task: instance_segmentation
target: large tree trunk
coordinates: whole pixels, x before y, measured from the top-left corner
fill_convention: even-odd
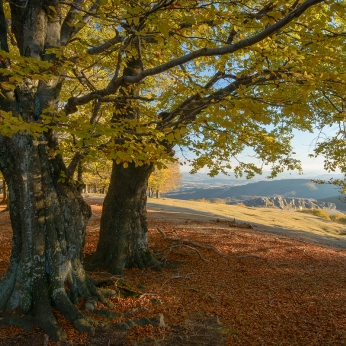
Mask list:
[[[8,184],[11,204],[10,213],[13,231],[12,252],[8,271],[0,283],[0,309],[5,315],[14,311],[26,316],[20,324],[31,322],[41,327],[54,340],[63,340],[67,337],[59,327],[51,307],[52,303],[77,329],[93,333],[93,329],[88,323],[86,318],[73,304],[77,303],[79,295],[87,301],[93,300],[107,302],[84,271],[81,261],[87,221],[90,216],[90,207],[86,204],[73,184],[57,182],[60,175],[61,164],[58,157],[50,158],[47,153],[47,146],[44,141],[34,140],[28,134],[17,134],[10,138],[0,137],[0,168]],[[9,323],[17,323],[11,318]]]
[[[87,268],[92,270],[98,268],[102,268],[114,274],[122,274],[124,267],[136,267],[140,268],[151,267],[157,267],[158,263],[153,257],[148,247],[147,231],[148,232],[146,205],[146,193],[149,177],[153,169],[153,165],[146,165],[135,167],[134,163],[129,163],[128,167],[124,168],[122,164],[113,163],[110,186],[104,201],[100,229],[100,237],[97,249],[88,263]]]
[[[58,143],[53,131],[49,130],[35,138],[22,128],[10,138],[0,134],[0,169],[8,185],[10,201],[10,214],[13,231],[11,260],[7,272],[0,282],[0,312],[3,317],[1,323],[15,324],[27,328],[34,324],[39,326],[55,341],[66,340],[66,335],[59,326],[52,309],[52,304],[79,330],[93,334],[94,330],[87,318],[75,305],[81,296],[85,301],[85,308],[91,309],[99,301],[111,307],[89,277],[85,273],[81,260],[87,222],[90,215],[90,208],[84,201],[74,185],[68,181],[58,182],[62,171],[66,174],[66,168],[60,156],[49,156],[56,151]],[[53,47],[57,48],[68,41],[76,31],[70,21],[73,17],[73,13],[69,13],[62,26],[58,0],[26,1],[12,0],[10,4],[11,10],[11,26],[21,55],[37,60],[55,60],[54,54],[46,54],[46,49]],[[36,80],[26,76],[16,86],[15,90],[0,89],[0,110],[11,113],[13,117],[20,117],[25,122],[39,124],[44,109],[57,110],[63,78],[57,75],[50,75],[49,79]],[[9,51],[7,43],[6,21],[3,9],[3,0],[0,0],[0,41],[2,50]],[[8,68],[12,63],[0,58],[0,68]],[[0,82],[8,82],[8,76],[0,73]]]

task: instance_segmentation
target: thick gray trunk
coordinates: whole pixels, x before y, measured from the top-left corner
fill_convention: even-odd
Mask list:
[[[85,316],[72,304],[77,303],[79,295],[86,300],[93,298],[105,301],[84,271],[81,261],[87,221],[91,214],[90,209],[73,185],[57,183],[60,173],[60,165],[57,159],[48,157],[46,144],[42,141],[33,140],[30,135],[18,134],[10,138],[0,138],[0,168],[8,184],[11,204],[10,213],[13,231],[12,253],[9,267],[7,273],[0,283],[0,310],[5,314],[15,311],[26,314],[26,320],[30,320],[44,329],[46,333],[50,335],[53,340],[62,340],[67,337],[58,325],[51,308],[51,302],[62,312],[65,317],[73,323],[76,328],[93,333],[93,329],[86,321]]]
[[[73,184],[58,182],[61,172],[66,173],[66,168],[60,156],[48,156],[59,146],[54,131],[50,130],[36,139],[22,129],[10,138],[0,134],[0,169],[9,187],[10,211],[13,233],[11,260],[6,274],[0,282],[0,314],[5,315],[1,322],[29,326],[31,322],[39,326],[55,341],[66,340],[66,335],[59,326],[52,310],[52,304],[79,330],[93,333],[93,328],[89,325],[88,320],[74,304],[78,302],[78,297],[85,299],[87,306],[94,305],[99,301],[111,307],[84,271],[81,260],[84,243],[86,224],[90,215],[90,209]],[[9,2],[11,11],[11,29],[16,39],[17,47],[21,55],[37,60],[46,60],[56,62],[55,54],[47,53],[47,48],[58,48],[67,43],[80,29],[72,25],[79,11],[71,7],[67,15],[62,13],[58,0],[14,0]],[[32,79],[29,75],[16,85],[15,91],[0,89],[0,110],[11,112],[14,117],[20,116],[27,123],[40,123],[43,109],[57,110],[63,77],[54,75],[40,80]],[[3,7],[3,0],[0,0],[0,35],[1,49],[8,51],[7,37]],[[10,68],[10,61],[0,60],[0,68]],[[8,75],[0,75],[0,82],[8,80]],[[16,319],[12,316],[14,312],[25,315]]]
[[[135,267],[144,268],[150,266],[158,267],[158,263],[153,257],[149,250],[147,235],[148,230],[146,206],[146,192],[148,184],[148,180],[153,168],[146,165],[137,167],[131,162],[127,168],[123,168],[123,164],[117,164],[113,161],[113,166],[110,185],[104,201],[100,230],[100,236],[98,245],[96,251],[89,262],[87,267],[90,269],[102,268],[114,274],[122,274],[124,267]]]

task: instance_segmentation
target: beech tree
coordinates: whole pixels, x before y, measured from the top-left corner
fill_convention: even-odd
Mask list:
[[[31,1],[15,0],[8,3],[0,0],[0,32],[1,54],[0,65],[1,71],[0,110],[0,170],[4,176],[9,188],[11,221],[13,230],[12,252],[7,274],[0,280],[0,311],[5,315],[15,311],[26,317],[20,318],[10,317],[8,322],[29,328],[31,323],[38,325],[55,341],[66,339],[66,334],[59,326],[51,308],[52,303],[78,330],[94,333],[94,329],[82,312],[74,305],[80,297],[94,304],[98,301],[112,307],[84,271],[81,260],[86,226],[90,214],[90,208],[84,201],[74,184],[67,179],[61,179],[61,171],[65,177],[73,171],[73,167],[66,167],[60,154],[56,152],[58,144],[58,137],[53,128],[46,127],[43,118],[44,114],[53,121],[53,112],[57,110],[61,88],[64,78],[56,52],[62,47],[67,45],[78,33],[91,15],[97,13],[98,3],[88,3],[88,15],[72,6],[60,6],[59,1]],[[75,5],[82,2],[76,0]],[[3,317],[2,322],[8,321]]]
[[[195,152],[194,169],[204,166],[210,167],[211,175],[230,167],[229,158],[235,158],[246,147],[252,147],[261,164],[239,162],[233,167],[236,173],[252,175],[259,172],[262,164],[270,164],[274,175],[281,170],[299,168],[299,162],[293,158],[289,142],[293,128],[311,130],[314,119],[312,91],[322,91],[330,81],[344,82],[345,76],[334,71],[343,63],[342,47],[344,43],[344,1],[311,0],[241,1],[160,0],[154,1],[84,0],[0,0],[0,169],[9,187],[11,220],[13,231],[12,254],[7,273],[0,283],[0,310],[5,314],[18,311],[23,318],[7,320],[24,326],[31,322],[40,326],[55,340],[63,340],[66,336],[57,323],[51,308],[52,303],[79,330],[94,332],[88,318],[74,305],[81,296],[88,307],[99,301],[111,307],[95,284],[86,274],[81,260],[87,222],[90,215],[90,209],[81,196],[78,182],[73,182],[73,175],[82,160],[100,150],[113,161],[110,185],[104,203],[99,246],[89,265],[94,268],[104,268],[113,273],[121,273],[126,266],[159,266],[148,249],[145,205],[147,182],[153,167],[173,157],[175,144],[188,147]],[[74,154],[63,161],[67,149]]]
[[[161,193],[168,192],[178,188],[182,179],[182,175],[180,172],[180,164],[177,162],[170,164],[166,165],[163,169],[157,169],[153,172],[149,178],[148,185],[149,197],[154,197],[159,198]]]
[[[264,165],[269,166],[273,176],[285,169],[300,169],[300,162],[294,158],[290,144],[293,128],[311,132],[319,114],[315,112],[314,93],[323,91],[331,82],[340,83],[345,76],[336,72],[335,66],[342,67],[344,39],[344,3],[340,1],[328,2],[281,1],[264,3],[260,1],[240,2],[171,1],[157,3],[158,7],[143,3],[120,6],[121,14],[117,18],[119,26],[114,36],[87,51],[118,61],[115,75],[110,75],[107,87],[68,100],[67,109],[80,106],[91,100],[109,100],[108,95],[116,90],[123,101],[114,103],[111,122],[124,128],[107,147],[114,162],[109,190],[104,203],[98,248],[87,267],[91,269],[102,268],[116,274],[122,273],[124,267],[160,266],[150,254],[147,243],[146,198],[145,191],[154,161],[159,165],[174,154],[173,147],[179,145],[194,152],[195,158],[191,163],[194,172],[203,167],[208,166],[211,176],[232,168],[237,175],[246,174],[249,178],[262,171]],[[246,162],[239,159],[239,155],[246,147],[251,147],[258,164]]]

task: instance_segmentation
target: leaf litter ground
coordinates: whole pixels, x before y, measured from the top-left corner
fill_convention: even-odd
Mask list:
[[[159,272],[151,270],[127,269],[122,277],[112,276],[104,272],[90,273],[94,278],[128,284],[135,291],[140,292],[140,297],[110,298],[115,304],[114,312],[130,313],[131,319],[163,315],[167,327],[139,326],[127,331],[109,329],[99,330],[94,337],[78,332],[61,316],[57,314],[59,322],[68,334],[69,342],[61,345],[157,345],[161,346],[182,345],[346,345],[346,252],[340,249],[314,245],[279,235],[268,234],[244,227],[236,227],[228,221],[187,218],[162,211],[149,210],[149,239],[151,250],[172,266]],[[0,345],[54,345],[38,327],[32,333],[26,333],[18,327],[0,326]],[[11,230],[9,213],[0,213],[0,277],[6,273],[11,249]],[[97,242],[102,205],[99,200],[88,200],[94,212],[87,229],[86,254],[94,252]],[[212,245],[228,257],[222,257],[214,251],[198,247],[174,246],[180,243],[168,241],[158,232],[157,227],[169,238]],[[121,322],[124,318],[120,317],[113,322]]]

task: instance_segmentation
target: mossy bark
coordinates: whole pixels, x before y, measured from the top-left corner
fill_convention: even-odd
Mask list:
[[[113,163],[110,185],[104,201],[100,227],[100,236],[97,249],[87,264],[88,269],[93,270],[97,268],[101,268],[115,274],[119,274],[123,273],[124,268],[135,267],[141,268],[150,267],[156,267],[160,265],[154,258],[151,253],[148,246],[148,229],[146,205],[146,193],[149,177],[153,169],[152,165],[146,165],[135,167],[134,163],[129,163],[128,167],[124,168],[122,164]]]

